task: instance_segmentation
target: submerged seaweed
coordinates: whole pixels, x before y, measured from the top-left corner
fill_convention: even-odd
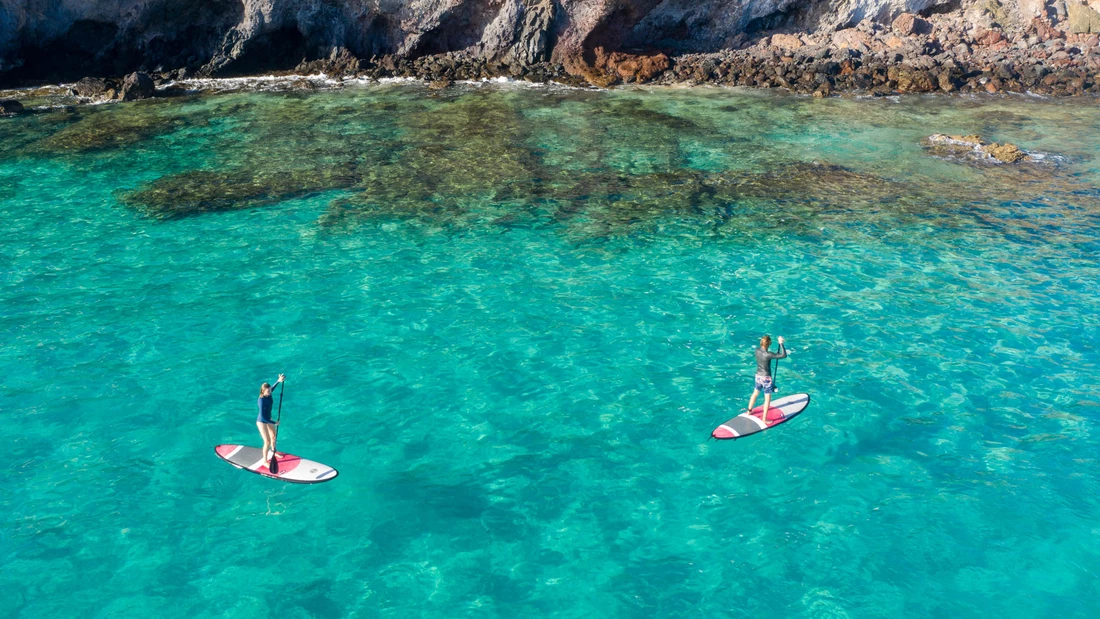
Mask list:
[[[858,161],[842,150],[824,154],[787,141],[793,126],[803,131],[836,131],[866,117],[869,132],[920,116],[920,109],[897,112],[865,102],[826,102],[755,96],[714,96],[462,87],[435,93],[404,85],[318,93],[228,94],[31,115],[22,132],[0,127],[17,144],[19,156],[85,159],[130,179],[116,191],[122,204],[159,219],[260,207],[311,194],[338,191],[318,223],[329,229],[346,229],[377,220],[413,220],[427,226],[458,227],[553,225],[586,237],[626,234],[676,220],[749,229],[783,227],[810,234],[827,221],[925,216],[964,205],[1036,202],[1065,194],[1070,202],[1093,208],[1097,202],[1068,171],[1052,165],[1015,170],[943,165],[920,178],[897,168],[882,171],[874,160]],[[990,224],[1026,228],[1033,223],[1007,222],[1000,208],[974,208],[968,216]],[[977,114],[980,120],[1007,118],[1011,128],[1021,114],[993,111]],[[917,131],[903,156],[922,158]]]

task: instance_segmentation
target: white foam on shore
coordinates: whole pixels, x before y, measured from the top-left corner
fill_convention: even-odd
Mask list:
[[[275,92],[323,90],[333,90],[351,86],[402,85],[429,85],[431,80],[412,77],[394,77],[372,78],[366,77],[334,78],[322,73],[310,75],[270,75],[228,78],[187,78],[166,83],[161,88],[175,87],[194,92],[213,92],[220,93],[244,91],[265,92]],[[548,82],[531,82],[501,76],[501,77],[453,81],[455,85],[476,88],[482,88],[488,86],[500,88],[546,89],[562,89],[575,90],[583,88],[552,81]],[[308,88],[303,88],[303,82],[309,83]]]
[[[311,89],[329,89],[342,87],[343,82],[330,77],[322,73],[309,75],[270,75],[224,78],[186,78],[169,82],[163,85],[162,88],[177,87],[187,90],[214,92],[228,92],[244,90],[265,91],[279,91],[298,90],[302,82],[308,83]]]

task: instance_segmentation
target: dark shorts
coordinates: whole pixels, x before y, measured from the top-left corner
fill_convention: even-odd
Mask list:
[[[754,382],[754,389],[760,391],[764,394],[774,394],[777,390],[772,377],[763,375],[756,375]]]

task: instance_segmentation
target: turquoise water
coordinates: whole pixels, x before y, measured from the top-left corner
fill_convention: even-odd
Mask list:
[[[1100,602],[1100,434],[1099,146],[1100,108],[1092,102],[989,99],[818,100],[722,90],[589,92],[507,86],[430,91],[404,84],[312,93],[233,93],[41,113],[0,122],[0,412],[0,440],[10,455],[0,487],[0,616],[311,617],[985,617],[1089,616]],[[339,479],[317,487],[285,485],[232,469],[214,456],[216,442],[256,443],[255,391],[281,371],[288,375],[280,446],[339,468]],[[709,432],[748,399],[753,342],[764,332],[787,336],[793,354],[777,370],[782,392],[811,392],[812,406],[795,421],[744,441],[708,442]],[[1051,155],[1041,163],[1011,167],[934,158],[919,143],[929,132],[976,133]]]

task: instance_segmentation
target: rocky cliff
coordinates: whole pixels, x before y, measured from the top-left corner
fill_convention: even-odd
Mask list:
[[[1078,0],[308,0],[0,0],[0,85],[69,81],[88,75],[118,76],[136,70],[155,72],[185,68],[188,74],[241,75],[292,69],[307,61],[319,59],[387,68],[438,56],[453,62],[488,62],[499,74],[539,65],[598,82],[625,62],[638,64],[633,74],[655,75],[668,68],[667,58],[747,48],[770,36],[773,45],[784,36],[825,36],[863,24],[889,24],[902,14],[928,17],[952,13],[959,28],[1024,29],[1038,17],[1055,24],[1076,18],[1080,32],[1100,31],[1100,15]]]

